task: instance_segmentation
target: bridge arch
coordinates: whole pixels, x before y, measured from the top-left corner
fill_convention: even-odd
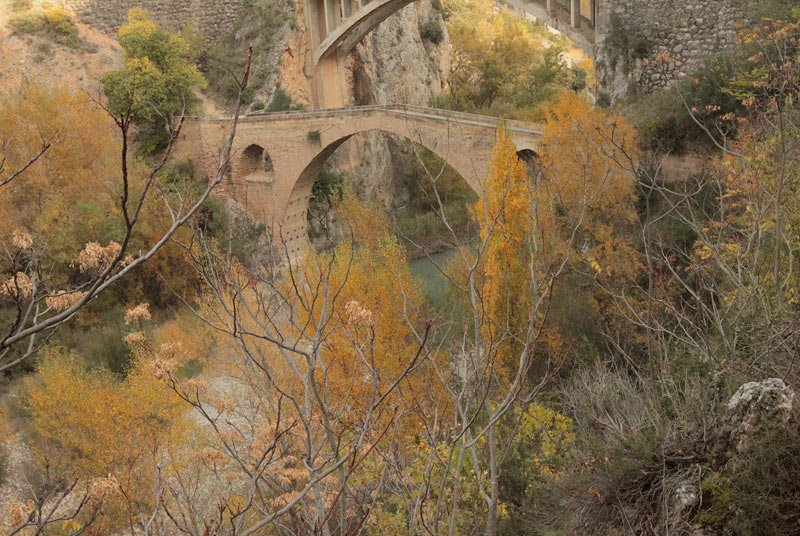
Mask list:
[[[274,181],[274,165],[268,151],[262,146],[256,143],[250,143],[238,156],[232,169],[233,176],[240,180],[257,181]]]
[[[357,129],[350,133],[329,141],[324,146],[320,144],[315,155],[308,160],[293,186],[290,194],[285,217],[282,222],[280,232],[280,239],[284,241],[288,253],[293,257],[301,254],[307,242],[308,230],[308,204],[312,195],[313,184],[317,181],[325,163],[339,147],[354,136],[370,132],[379,132],[396,135],[422,146],[434,153],[457,172],[474,192],[481,195],[481,183],[485,178],[485,169],[482,177],[474,162],[455,157],[446,145],[435,143],[436,140],[426,139],[421,136],[412,137],[402,129],[392,128],[392,123],[382,127]],[[481,160],[479,167],[483,168]]]
[[[462,176],[470,187],[480,195],[483,182],[488,175],[499,122],[498,118],[403,105],[382,105],[322,110],[274,113],[241,118],[233,148],[234,162],[233,183],[245,185],[231,193],[244,204],[251,215],[271,226],[274,236],[282,239],[291,256],[301,255],[307,241],[307,210],[312,188],[326,160],[346,141],[356,134],[374,131],[388,132],[423,146],[436,154]],[[189,144],[181,143],[175,154],[180,155],[190,146],[204,154],[185,155],[202,161],[211,170],[217,160],[210,148],[218,147],[229,131],[229,121],[221,119],[198,119],[187,124],[183,132]],[[506,130],[522,157],[539,152],[541,143],[540,125],[516,121],[505,121]],[[268,155],[274,169],[274,181],[253,179],[258,176],[262,152]],[[249,171],[249,175],[240,176],[236,171]],[[257,169],[252,173],[254,162]]]

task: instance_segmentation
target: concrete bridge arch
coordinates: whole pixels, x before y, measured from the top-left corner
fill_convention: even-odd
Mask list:
[[[401,105],[388,105],[312,111],[289,112],[248,116],[241,119],[235,142],[230,180],[224,185],[225,192],[244,205],[252,216],[269,224],[275,237],[280,236],[292,257],[301,254],[307,242],[307,210],[312,188],[325,162],[335,150],[351,137],[362,132],[383,131],[406,138],[424,146],[438,155],[459,173],[473,190],[480,194],[489,170],[499,122],[496,118],[456,112]],[[217,119],[195,119],[187,123],[178,150],[212,170],[216,157],[210,148],[219,147],[228,130],[228,121]],[[520,154],[527,155],[540,152],[541,134],[539,125],[508,120],[505,125]]]

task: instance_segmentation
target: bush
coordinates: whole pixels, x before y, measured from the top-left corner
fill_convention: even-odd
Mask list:
[[[240,74],[246,62],[248,47],[253,46],[253,65],[263,65],[258,70],[254,70],[248,87],[243,94],[243,100],[246,105],[252,101],[257,91],[262,89],[273,70],[265,58],[271,53],[276,36],[287,23],[292,26],[295,20],[286,14],[286,9],[277,2],[266,0],[244,0],[245,9],[242,16],[234,22],[234,31],[225,33],[217,37],[198,58],[199,67],[209,82],[209,89],[226,104],[234,104],[239,93],[238,85],[230,73]]]
[[[292,106],[291,96],[284,90],[280,86],[276,86],[271,99],[267,108],[268,112],[278,112],[291,110]]]
[[[43,8],[21,12],[11,18],[11,25],[15,33],[40,35],[71,48],[79,48],[82,44],[77,27],[64,10],[58,7],[47,6]]]
[[[737,100],[726,91],[734,74],[734,60],[729,56],[722,55],[707,60],[675,88],[665,89],[656,93],[639,97],[633,103],[631,115],[639,133],[643,148],[661,152],[676,152],[713,147],[713,139],[692,119],[692,114],[714,134],[719,134],[717,126],[724,127],[722,117],[730,113],[738,111],[741,107]],[[691,115],[687,106],[693,110]]]
[[[310,143],[315,143],[319,144],[321,141],[321,135],[319,130],[312,130],[307,133],[307,141]]]
[[[131,352],[123,338],[131,331],[125,326],[121,311],[101,311],[102,319],[102,324],[88,328],[82,327],[76,327],[62,330],[57,338],[56,344],[73,351],[82,358],[83,362],[87,369],[100,369],[123,375],[129,370],[131,362]]]
[[[442,26],[437,20],[429,19],[423,26],[420,31],[421,38],[434,44],[439,44],[444,40],[445,34]]]
[[[12,0],[11,5],[13,11],[17,12],[24,11],[28,10],[32,8],[32,0]]]
[[[670,534],[686,534],[691,524],[692,511],[676,512],[673,503],[676,491],[683,484],[699,485],[701,476],[708,471],[709,431],[719,426],[719,410],[726,398],[723,387],[713,380],[713,372],[695,356],[688,355],[665,375],[657,370],[647,375],[642,368],[635,375],[600,362],[581,370],[575,371],[563,391],[564,414],[574,421],[576,439],[571,450],[572,462],[548,488],[531,516],[529,526],[533,529],[558,527],[566,533],[579,533],[589,536],[615,534],[661,534],[650,529],[663,526]]]
[[[696,520],[732,536],[800,536],[800,428],[796,417],[789,425],[773,425],[763,430],[745,455],[735,458],[722,470],[711,473],[702,483],[703,503]]]
[[[330,240],[333,236],[332,229],[330,223],[333,219],[331,215],[333,207],[341,201],[343,196],[345,185],[349,180],[346,174],[333,172],[323,169],[314,183],[312,189],[312,196],[309,201],[307,213],[309,236],[312,240],[324,237]]]
[[[609,68],[614,71],[621,62],[622,71],[625,75],[629,73],[633,62],[638,59],[643,59],[648,56],[652,45],[646,37],[636,34],[626,29],[621,19],[617,14],[611,16],[609,31],[603,43],[604,50],[609,59]]]

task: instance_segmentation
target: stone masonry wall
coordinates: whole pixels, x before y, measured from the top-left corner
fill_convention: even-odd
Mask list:
[[[240,13],[244,10],[244,2],[240,0],[71,0],[59,0],[64,7],[71,10],[84,22],[107,33],[112,34],[125,22],[128,10],[133,7],[141,7],[147,9],[160,24],[173,31],[178,30],[185,23],[190,21],[209,36],[231,30]]]
[[[749,22],[763,0],[600,0],[597,27],[596,65],[601,85],[614,98],[619,98],[634,89],[649,91],[690,72],[701,64],[705,58],[731,47],[739,30]],[[628,44],[637,46],[637,51],[621,49],[612,45],[620,42],[614,32],[625,31]],[[659,65],[653,60],[664,52],[669,52],[670,62]]]

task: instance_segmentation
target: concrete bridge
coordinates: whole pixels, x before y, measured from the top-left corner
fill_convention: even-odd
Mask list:
[[[387,18],[415,0],[310,0],[312,36],[312,41],[314,45],[313,60],[316,65],[323,59],[334,54],[340,57],[346,56],[365,35]]]
[[[498,0],[519,16],[534,22],[540,22],[553,31],[563,34],[567,37],[589,56],[594,56],[597,39],[597,28],[605,24],[600,24],[600,20],[607,18],[607,1],[601,0]]]
[[[306,61],[307,72],[311,74],[313,90],[313,103],[315,108],[336,108],[348,105],[347,92],[344,87],[343,60],[365,36],[387,18],[415,0],[302,0],[304,20],[309,40]]]
[[[244,205],[252,216],[270,225],[274,237],[283,240],[291,257],[299,255],[307,241],[307,208],[313,185],[328,157],[343,143],[355,134],[371,131],[383,131],[409,139],[426,147],[438,155],[457,171],[474,191],[481,195],[489,171],[499,120],[493,117],[403,105],[383,105],[309,111],[280,112],[241,117],[235,141],[230,175],[222,191]],[[176,148],[176,157],[191,159],[208,171],[216,169],[219,148],[229,131],[229,119],[194,118],[186,121]],[[520,156],[529,157],[539,152],[541,144],[541,125],[516,121],[505,121],[505,127]]]

